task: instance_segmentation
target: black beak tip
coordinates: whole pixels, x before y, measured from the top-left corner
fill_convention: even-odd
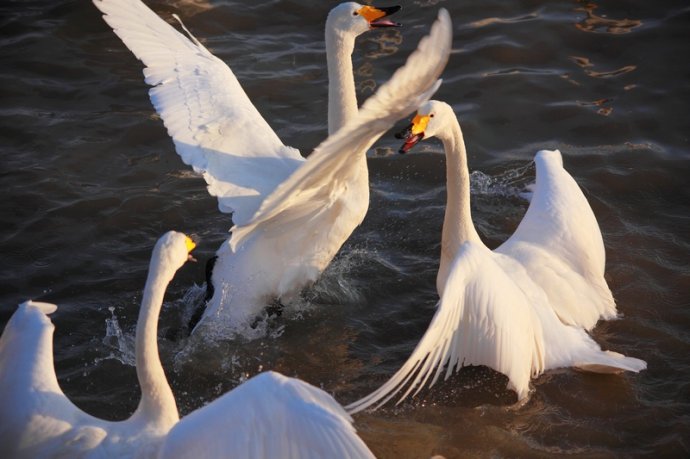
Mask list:
[[[399,154],[406,154],[406,152],[402,146],[398,151]]]

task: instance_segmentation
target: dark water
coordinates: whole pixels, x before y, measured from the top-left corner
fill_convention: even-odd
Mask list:
[[[533,382],[536,391],[524,408],[511,408],[515,395],[505,390],[505,378],[484,368],[469,368],[411,402],[356,416],[357,430],[381,458],[425,458],[434,453],[452,457],[688,457],[690,453],[690,154],[690,7],[686,1],[622,1],[597,4],[577,1],[511,1],[457,2],[432,0],[403,2],[402,30],[375,31],[359,38],[354,58],[360,102],[402,63],[443,5],[454,20],[454,51],[437,98],[452,103],[464,127],[473,179],[473,216],[482,237],[492,248],[512,234],[527,206],[518,195],[533,178],[531,158],[539,148],[560,148],[567,167],[585,192],[599,221],[607,248],[607,278],[617,300],[622,319],[599,324],[592,334],[603,347],[646,360],[650,368],[638,375],[598,376],[567,370],[547,373]],[[171,228],[199,235],[198,259],[209,258],[226,237],[231,221],[219,213],[203,182],[183,165],[148,99],[139,64],[87,1],[4,1],[0,7],[0,190],[0,323],[5,324],[18,302],[30,298],[56,302],[55,360],[60,383],[68,395],[87,412],[111,419],[122,419],[134,410],[139,394],[131,358],[133,332],[151,247],[160,235]],[[445,167],[440,145],[432,140],[405,158],[391,154],[399,145],[389,133],[370,155],[372,198],[370,213],[318,284],[305,292],[300,313],[274,321],[267,338],[249,343],[223,343],[214,351],[191,350],[172,337],[185,320],[204,280],[203,263],[184,267],[171,285],[161,319],[161,354],[182,411],[187,413],[261,370],[274,369],[322,387],[346,404],[376,388],[403,362],[427,327],[436,302],[435,281],[445,200]],[[308,152],[325,137],[327,96],[322,23],[333,2],[287,1],[167,1],[147,2],[167,19],[176,11],[195,34],[232,67],[253,101],[286,143]]]

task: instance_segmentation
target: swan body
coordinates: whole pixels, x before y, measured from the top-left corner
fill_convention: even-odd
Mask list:
[[[3,458],[95,458],[110,457],[158,458],[162,459],[244,457],[266,458],[281,457],[334,457],[373,458],[372,454],[356,434],[350,417],[329,394],[302,381],[271,372],[261,374],[179,421],[176,403],[160,362],[157,345],[157,322],[165,289],[175,272],[188,258],[194,243],[181,233],[169,232],[161,238],[154,249],[136,331],[136,371],[143,394],[138,408],[128,420],[117,422],[101,420],[80,410],[64,394],[59,386],[53,364],[53,325],[48,316],[57,310],[56,305],[29,301],[20,305],[6,326],[0,341],[0,442],[3,446]]]
[[[203,336],[254,335],[251,326],[275,297],[287,304],[303,287],[314,282],[366,214],[369,202],[368,173],[365,152],[397,118],[404,116],[409,104],[392,93],[397,91],[414,99],[431,88],[446,61],[447,20],[442,19],[425,52],[426,69],[407,69],[374,104],[368,115],[362,116],[356,108],[351,59],[355,36],[378,24],[385,25],[386,10],[363,6],[350,2],[338,6],[328,15],[326,37],[329,65],[329,136],[305,162],[297,151],[283,145],[252,105],[229,68],[194,39],[184,37],[137,0],[95,0],[106,21],[145,65],[146,82],[152,85],[151,98],[167,127],[183,160],[203,174],[212,195],[218,196],[221,210],[233,212],[232,235],[217,252],[218,257],[211,276],[214,292],[195,331],[205,329]],[[337,165],[338,176],[325,169],[327,161],[311,158],[320,152],[322,158],[330,154]],[[370,114],[381,113],[386,122],[371,124]],[[350,136],[339,135],[347,128]]]
[[[316,206],[326,209],[305,214],[289,208],[284,211],[290,224],[276,233],[258,228],[254,235],[245,238],[241,250],[234,239],[234,229],[248,224],[268,197],[304,164],[305,160],[296,149],[284,145],[253,105],[229,67],[213,55],[191,35],[187,38],[165,22],[139,0],[94,0],[95,5],[104,13],[104,18],[126,45],[145,65],[145,80],[151,86],[150,97],[167,128],[183,161],[203,175],[210,194],[218,198],[220,211],[232,213],[233,235],[219,250],[211,278],[214,290],[200,323],[206,327],[227,335],[229,330],[251,333],[248,327],[270,302],[277,298],[286,303],[304,287],[314,282],[352,232],[363,220],[369,205],[368,171],[364,154],[355,158],[336,192],[323,196]],[[378,8],[348,2],[337,6],[329,13],[326,24],[326,38],[329,84],[329,134],[333,135],[358,114],[351,57],[356,36],[372,28],[398,26],[385,18],[400,7]]]
[[[443,142],[447,163],[447,203],[442,235],[440,267],[437,277],[437,288],[440,298],[436,312],[426,332],[402,368],[377,390],[347,407],[349,412],[357,412],[375,404],[381,405],[404,389],[400,402],[414,391],[418,391],[429,382],[432,386],[445,371],[445,378],[465,365],[485,365],[508,376],[508,388],[516,392],[520,401],[529,395],[529,381],[546,370],[572,366],[583,370],[602,373],[637,372],[647,367],[644,361],[601,349],[581,327],[562,322],[554,303],[559,297],[555,286],[542,286],[550,277],[538,274],[540,269],[549,270],[556,266],[564,270],[603,263],[603,244],[598,230],[586,240],[582,231],[560,228],[565,234],[559,235],[557,228],[568,219],[563,215],[571,209],[559,207],[565,203],[580,204],[572,210],[586,217],[584,196],[562,165],[560,153],[543,151],[537,154],[537,185],[526,219],[515,234],[497,250],[491,251],[482,242],[471,220],[469,176],[464,140],[457,120],[450,105],[431,100],[418,110],[401,151],[406,152],[422,138],[437,136]],[[544,186],[544,171],[550,180],[561,179],[565,184]],[[586,295],[577,299],[586,308]],[[587,253],[587,242],[592,242],[592,254]],[[583,223],[590,230],[592,222],[585,219]],[[567,294],[575,287],[568,285]],[[521,238],[528,231],[530,237]]]

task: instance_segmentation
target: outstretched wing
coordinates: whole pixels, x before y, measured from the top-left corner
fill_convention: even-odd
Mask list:
[[[18,453],[13,450],[22,444],[24,456],[29,456],[38,449],[54,447],[65,451],[65,456],[83,457],[85,451],[98,445],[105,436],[104,430],[93,425],[98,421],[75,406],[63,393],[58,383],[53,361],[53,334],[55,328],[48,315],[56,311],[58,306],[48,303],[28,301],[19,306],[8,322],[0,339],[0,426],[0,442],[3,446],[3,454],[13,457]],[[70,427],[80,423],[91,424],[74,430]],[[54,436],[46,441],[46,434],[49,430]]]
[[[218,198],[220,211],[233,213],[233,220],[236,224],[246,222],[260,206],[262,200],[269,194],[302,163],[303,159],[296,149],[285,146],[252,104],[233,73],[227,65],[213,55],[194,37],[187,38],[163,20],[139,0],[93,0],[95,5],[104,13],[104,18],[126,45],[145,65],[145,82],[154,87],[149,92],[154,107],[162,118],[182,160],[202,174],[208,185],[209,193]]]
[[[541,328],[524,293],[494,259],[494,255],[485,247],[475,242],[466,242],[458,252],[451,268],[443,295],[438,304],[437,310],[427,330],[407,361],[390,379],[374,392],[346,407],[349,413],[355,413],[376,404],[377,408],[405,389],[398,403],[414,392],[414,396],[431,380],[429,386],[433,386],[445,368],[445,379],[465,365],[485,365],[508,376],[509,380],[508,387],[516,391],[520,400],[528,394],[530,377],[542,373],[544,364],[544,353]]]
[[[15,389],[24,391],[33,390],[40,390],[50,392],[61,392],[54,371],[52,345],[54,326],[48,315],[56,311],[58,306],[48,303],[28,301],[19,306],[6,326],[0,340],[0,370],[0,384],[8,395],[12,393],[8,385],[16,385]]]
[[[517,259],[527,270],[531,279],[544,289],[554,310],[564,323],[591,329],[600,318],[614,318],[616,314],[615,302],[604,278],[605,262],[605,250],[600,229],[590,205],[572,176],[564,169],[561,154],[558,150],[552,151],[543,150],[535,155],[536,173],[536,186],[527,212],[513,235],[495,251]]]
[[[248,224],[234,226],[231,241],[234,250],[252,233],[260,231],[266,234],[277,233],[287,226],[295,224],[295,219],[312,224],[324,216],[325,211],[338,203],[341,196],[347,191],[350,180],[360,171],[358,161],[381,135],[393,126],[396,121],[413,111],[433,94],[441,83],[438,79],[447,62],[452,43],[452,28],[449,14],[445,9],[441,9],[429,35],[423,38],[404,66],[396,71],[389,81],[364,103],[357,116],[319,145],[304,164],[298,169],[270,195],[266,199],[257,213]]]
[[[374,458],[372,454],[356,433],[351,418],[333,398],[323,391],[304,382],[272,372],[266,372],[255,377],[213,402],[183,418],[166,436],[159,455],[160,458],[185,458],[196,459],[206,457],[252,458]]]

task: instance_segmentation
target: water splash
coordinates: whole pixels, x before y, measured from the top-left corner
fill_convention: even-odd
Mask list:
[[[111,349],[111,353],[106,357],[96,359],[96,363],[109,359],[115,359],[126,365],[135,366],[135,349],[133,336],[124,334],[119,324],[118,319],[115,313],[115,308],[112,306],[107,309],[111,312],[111,317],[105,319],[106,327],[106,333],[102,341],[107,346]]]
[[[531,190],[533,185],[525,182],[533,176],[529,173],[533,170],[533,161],[528,164],[507,170],[502,173],[495,175],[489,175],[477,170],[470,173],[470,190],[473,195],[506,197],[511,198],[517,197],[528,200],[531,198]]]
[[[190,321],[197,308],[204,302],[207,288],[205,283],[201,285],[193,284],[184,294],[182,298],[174,302],[172,310],[173,309],[181,312],[179,326],[185,328]]]

